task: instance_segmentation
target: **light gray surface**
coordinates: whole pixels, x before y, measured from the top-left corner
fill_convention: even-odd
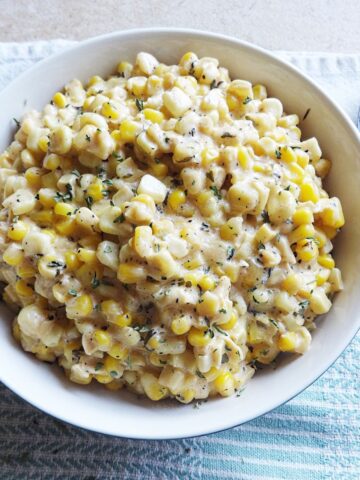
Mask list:
[[[155,26],[178,27],[185,27],[219,32],[240,38],[270,49],[339,52],[360,52],[360,0],[186,0],[21,0],[1,0],[0,5],[0,41],[19,41],[56,38],[79,39],[124,29]]]

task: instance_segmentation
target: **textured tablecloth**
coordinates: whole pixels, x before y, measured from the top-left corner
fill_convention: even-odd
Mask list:
[[[49,479],[69,480],[134,479],[144,480],[183,479],[215,480],[219,479],[310,480],[328,479],[339,480],[360,480],[360,393],[359,378],[360,336],[358,335],[340,358],[318,381],[297,397],[275,411],[242,426],[220,433],[193,439],[149,442],[118,439],[87,432],[55,420],[26,404],[0,384],[0,479],[32,479],[36,480]],[[311,54],[279,52],[279,56],[293,63],[321,84],[348,112],[354,120],[360,103],[360,55]],[[68,41],[0,44],[0,88],[35,62],[54,52],[71,45]]]

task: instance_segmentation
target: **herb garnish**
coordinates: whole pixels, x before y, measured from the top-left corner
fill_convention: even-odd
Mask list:
[[[135,101],[136,106],[140,112],[141,111],[144,109],[144,104],[143,100],[136,98]]]
[[[210,189],[213,193],[215,197],[219,200],[223,199],[222,198],[222,196],[218,189],[215,185],[211,186],[210,185]]]

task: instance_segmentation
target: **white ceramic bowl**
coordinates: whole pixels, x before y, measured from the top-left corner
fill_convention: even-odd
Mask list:
[[[359,291],[360,251],[360,202],[356,200],[360,182],[359,154],[360,150],[359,135],[348,117],[310,80],[293,68],[260,48],[224,36],[187,30],[154,29],[126,31],[92,39],[39,63],[18,78],[0,94],[0,147],[1,151],[9,144],[14,128],[12,117],[20,118],[25,111],[33,107],[41,109],[58,89],[75,77],[84,81],[94,74],[105,76],[113,72],[115,65],[122,59],[133,60],[138,51],[147,51],[154,54],[159,60],[168,63],[177,63],[184,52],[191,50],[202,56],[216,56],[222,65],[228,68],[233,78],[242,78],[267,85],[270,95],[280,98],[288,112],[297,112],[301,118],[309,107],[311,111],[302,127],[305,136],[317,136],[325,156],[333,159],[333,168],[326,185],[331,194],[340,197],[344,208],[347,224],[336,243],[336,260],[342,270],[346,288],[336,298],[331,312],[318,321],[318,329],[314,334],[311,349],[303,356],[290,358],[276,370],[262,371],[254,376],[240,398],[214,399],[203,404],[200,409],[169,402],[152,403],[127,392],[112,393],[99,386],[83,387],[69,383],[59,369],[40,362],[30,355],[23,352],[11,337],[10,328],[11,315],[4,306],[0,307],[0,380],[24,399],[45,412],[72,424],[99,432],[124,437],[150,439],[166,439],[201,435],[232,427],[264,414],[290,399],[308,386],[330,366],[346,347],[360,326]]]

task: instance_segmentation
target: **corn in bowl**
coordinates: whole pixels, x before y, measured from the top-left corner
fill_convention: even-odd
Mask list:
[[[215,58],[199,58],[192,52],[184,54],[178,65],[165,66],[148,53],[139,53],[134,64],[120,62],[115,75],[106,80],[94,75],[85,87],[74,79],[40,112],[26,113],[11,145],[0,157],[1,210],[0,215],[1,280],[5,285],[3,298],[16,312],[12,330],[24,349],[43,361],[60,363],[71,381],[84,385],[96,381],[115,391],[124,386],[155,401],[171,396],[184,403],[214,395],[228,396],[242,388],[255,372],[257,364],[271,364],[280,352],[304,353],[309,348],[315,317],[331,309],[331,296],[342,288],[341,274],[331,255],[333,239],[344,223],[340,200],[329,196],[321,184],[332,163],[323,157],[316,138],[302,140],[298,115],[285,113],[280,100],[268,97],[265,86],[238,79],[232,80]]]

